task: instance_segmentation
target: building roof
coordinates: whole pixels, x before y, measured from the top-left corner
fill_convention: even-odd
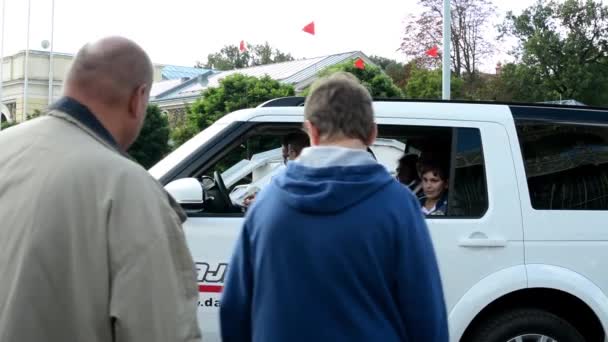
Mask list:
[[[331,55],[317,58],[318,60],[317,62],[285,79],[284,82],[287,83],[295,84],[316,76],[318,72],[330,66],[341,63],[348,60],[360,57],[365,60],[366,64],[374,64],[366,55],[359,51],[353,51],[345,53]]]
[[[218,86],[221,79],[233,74],[238,73],[250,76],[260,77],[267,75],[271,78],[289,84],[296,84],[316,75],[320,71],[328,67],[356,57],[361,57],[368,60],[366,62],[371,63],[364,54],[358,51],[353,51],[344,53],[305,59],[284,62],[233,70],[221,72],[210,77],[208,86],[213,87]]]
[[[164,65],[162,68],[162,80],[170,80],[188,78],[188,79],[193,78],[211,71],[211,69],[200,68],[171,65]]]
[[[218,86],[220,80],[228,76],[238,73],[249,76],[262,77],[266,75],[276,80],[283,81],[321,62],[325,57],[319,57],[315,58],[311,58],[264,65],[227,71],[219,73],[210,78],[209,86]]]
[[[300,90],[311,83],[320,71],[328,67],[345,61],[351,59],[360,57],[364,59],[367,64],[374,64],[366,55],[359,51],[353,51],[349,52],[324,56],[297,60],[252,67],[211,73],[204,79],[200,78],[198,82],[188,82],[188,84],[183,83],[173,91],[169,91],[162,95],[163,99],[174,98],[183,98],[196,96],[200,95],[201,91],[209,87],[217,87],[222,79],[226,77],[237,73],[249,76],[261,77],[266,75],[273,79],[287,84],[291,84],[295,86],[296,90]],[[159,96],[154,100],[160,100]]]
[[[177,79],[172,79],[164,80],[157,82],[153,83],[150,93],[150,97],[155,97],[177,86],[183,82],[184,82],[183,79],[179,78]]]
[[[30,49],[29,52],[30,55],[46,55],[46,56],[50,55],[50,51],[49,51]],[[75,55],[70,53],[66,53],[54,51],[53,53],[53,57],[65,57],[74,58]],[[16,56],[23,55],[26,53],[26,50],[21,50],[16,53],[11,56]],[[12,57],[10,56],[5,56],[3,57],[5,58]]]

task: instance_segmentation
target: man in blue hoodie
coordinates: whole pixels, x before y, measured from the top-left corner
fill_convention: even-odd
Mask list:
[[[354,77],[340,73],[321,81],[308,96],[305,106],[305,126],[312,144],[261,192],[249,211],[230,264],[220,311],[222,337],[224,342],[241,341],[270,342],[324,341],[373,341],[448,342],[448,330],[442,286],[433,247],[418,203],[411,192],[397,182],[365,149],[375,141],[377,133],[370,94]]]

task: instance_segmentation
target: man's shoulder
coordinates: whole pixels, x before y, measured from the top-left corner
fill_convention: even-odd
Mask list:
[[[117,153],[74,124],[62,119],[49,115],[44,116],[23,122],[4,131],[0,135],[0,141],[8,143],[16,148],[22,149],[27,146],[30,151],[43,151],[47,157],[59,161],[70,162],[75,155],[80,159],[87,159],[87,156],[93,156],[97,158],[104,155],[118,154]]]
[[[16,153],[20,155],[23,163],[36,163],[38,172],[44,173],[44,177],[51,177],[54,172],[58,176],[74,177],[87,176],[102,171],[109,175],[119,171],[140,174],[145,170],[138,169],[136,164],[117,151],[105,145],[71,123],[52,116],[44,116],[20,124],[0,133],[0,143],[4,143],[3,155],[10,157]]]

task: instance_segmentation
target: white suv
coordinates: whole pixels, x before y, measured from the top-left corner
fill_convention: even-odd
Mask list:
[[[446,216],[429,216],[427,221],[439,261],[448,313],[451,341],[500,342],[515,341],[607,341],[608,313],[608,110],[595,108],[534,105],[404,101],[376,101],[374,105],[380,140],[371,148],[378,160],[393,174],[401,155],[441,152],[449,166],[448,210]],[[230,113],[186,143],[149,170],[182,205],[190,215],[184,227],[190,249],[197,266],[200,297],[198,317],[206,341],[219,340],[218,310],[228,262],[241,227],[245,210],[240,201],[250,189],[260,187],[282,167],[281,138],[302,126],[304,98],[292,97],[270,101],[258,107]]]

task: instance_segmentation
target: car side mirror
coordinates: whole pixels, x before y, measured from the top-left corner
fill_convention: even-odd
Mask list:
[[[181,178],[183,179],[178,179],[171,182],[165,186],[166,191],[186,210],[190,211],[193,210],[202,210],[204,201],[204,192],[203,185],[195,178]]]

